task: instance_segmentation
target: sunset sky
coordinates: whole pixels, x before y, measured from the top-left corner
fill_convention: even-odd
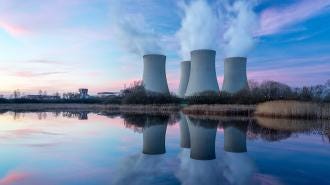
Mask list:
[[[8,94],[17,89],[29,93],[37,93],[39,89],[46,90],[50,93],[56,92],[75,91],[81,87],[89,88],[92,94],[101,91],[116,91],[133,82],[142,78],[142,54],[126,48],[130,43],[123,44],[117,34],[114,22],[122,18],[138,18],[144,21],[137,36],[142,39],[149,39],[148,33],[153,33],[162,48],[161,53],[167,55],[167,77],[171,91],[176,91],[179,83],[179,69],[182,58],[179,52],[180,44],[176,35],[181,26],[182,14],[181,1],[175,0],[119,0],[96,0],[0,0],[0,94]],[[259,0],[255,5],[254,10],[257,16],[258,26],[254,31],[255,47],[247,54],[248,60],[248,78],[260,81],[265,80],[274,80],[286,83],[292,86],[298,86],[324,83],[330,76],[330,0]],[[218,80],[220,87],[222,83],[224,54],[221,47],[212,49],[217,49],[217,61],[216,61]],[[211,0],[207,3],[214,9],[224,0]],[[220,32],[218,37],[223,37]]]

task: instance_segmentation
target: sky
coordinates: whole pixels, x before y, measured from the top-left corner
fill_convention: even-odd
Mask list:
[[[178,38],[178,34],[182,29],[186,6],[192,4],[195,0],[79,0],[0,0],[0,94],[10,94],[16,89],[26,93],[37,93],[40,89],[45,90],[49,93],[75,91],[82,87],[88,88],[91,94],[103,91],[117,91],[142,78],[143,63],[142,59],[143,51],[156,51],[167,56],[166,71],[170,90],[174,92],[178,89],[180,73],[180,63],[184,58],[181,52],[182,46],[182,39]],[[253,12],[255,16],[252,23],[258,25],[253,27],[253,47],[245,54],[248,58],[247,70],[248,78],[259,81],[274,80],[296,86],[323,84],[330,76],[330,0],[253,0]],[[196,0],[205,2],[219,17],[219,30],[211,33],[216,38],[223,38],[222,28],[226,29],[228,13],[223,13],[224,4],[233,4],[235,0]],[[209,48],[217,50],[216,65],[218,81],[221,88],[223,76],[223,60],[226,56],[225,49],[221,41],[216,48]],[[203,26],[197,26],[193,28],[203,30]],[[252,24],[246,24],[252,29]],[[194,30],[198,34],[204,34]]]

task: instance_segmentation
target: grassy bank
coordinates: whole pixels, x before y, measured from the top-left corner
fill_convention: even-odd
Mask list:
[[[330,104],[328,103],[315,103],[311,102],[289,101],[270,101],[272,102],[268,102],[262,103],[257,105],[255,115],[260,116],[276,118],[291,118],[312,119],[330,119]]]
[[[0,104],[0,112],[12,111],[17,112],[52,111],[78,111],[101,112],[113,112],[134,113],[163,114],[176,113],[180,111],[188,115],[211,116],[234,116],[232,117],[245,116],[250,117],[254,116],[274,118],[279,118],[322,119],[330,119],[330,104],[294,101],[273,101],[271,102],[267,102],[256,105],[221,104],[211,105],[190,105],[183,107],[176,104],[170,104],[130,105],[106,104],[49,104],[45,103],[35,104]]]

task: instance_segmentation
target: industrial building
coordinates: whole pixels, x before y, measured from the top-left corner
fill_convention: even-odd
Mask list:
[[[247,58],[243,57],[229,57],[231,58],[226,58],[224,61],[224,78],[222,90],[223,91],[230,93],[236,93],[246,88],[248,88],[246,69]]]
[[[216,72],[215,67],[215,61],[216,51],[212,50],[203,49],[201,50],[195,50],[191,52],[191,66],[188,85],[186,91],[185,96],[190,96],[207,91],[219,92],[219,88],[217,80]]]
[[[166,71],[165,67],[166,63],[166,56],[157,54],[149,54],[143,56],[144,63],[143,76],[143,86],[144,84],[146,90],[148,91],[166,94],[169,94],[169,90],[166,77]]]

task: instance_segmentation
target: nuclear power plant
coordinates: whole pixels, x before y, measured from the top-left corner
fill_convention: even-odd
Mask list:
[[[143,56],[144,63],[143,76],[143,86],[144,84],[146,90],[149,91],[165,94],[169,94],[169,90],[166,77],[166,71],[165,67],[166,63],[166,56],[157,54],[149,54]]]
[[[191,67],[187,89],[185,95],[186,96],[191,96],[202,92],[209,91],[219,92],[219,87],[217,81],[215,66],[215,60],[216,52],[213,50],[202,49],[204,50],[195,50],[191,52]]]
[[[222,90],[223,91],[230,93],[236,93],[243,89],[248,88],[246,69],[247,58],[243,57],[229,57],[231,58],[226,58],[224,61],[224,78]]]
[[[180,83],[178,92],[178,96],[182,98],[185,96],[185,95],[189,80],[191,66],[191,62],[189,61],[184,61],[182,62],[181,63],[181,72]]]
[[[207,49],[196,50],[191,51],[191,61],[185,61],[181,62],[181,74],[178,92],[178,96],[182,98],[204,92],[209,91],[217,93],[219,92],[219,88],[216,74],[215,63],[216,51]],[[149,54],[143,56],[144,63],[143,78],[143,83],[147,91],[150,91],[165,94],[169,94],[169,90],[166,75],[166,56],[158,54]],[[224,78],[222,90],[229,93],[236,93],[244,89],[248,88],[247,76],[246,71],[247,58],[243,57],[230,57],[224,59]]]

